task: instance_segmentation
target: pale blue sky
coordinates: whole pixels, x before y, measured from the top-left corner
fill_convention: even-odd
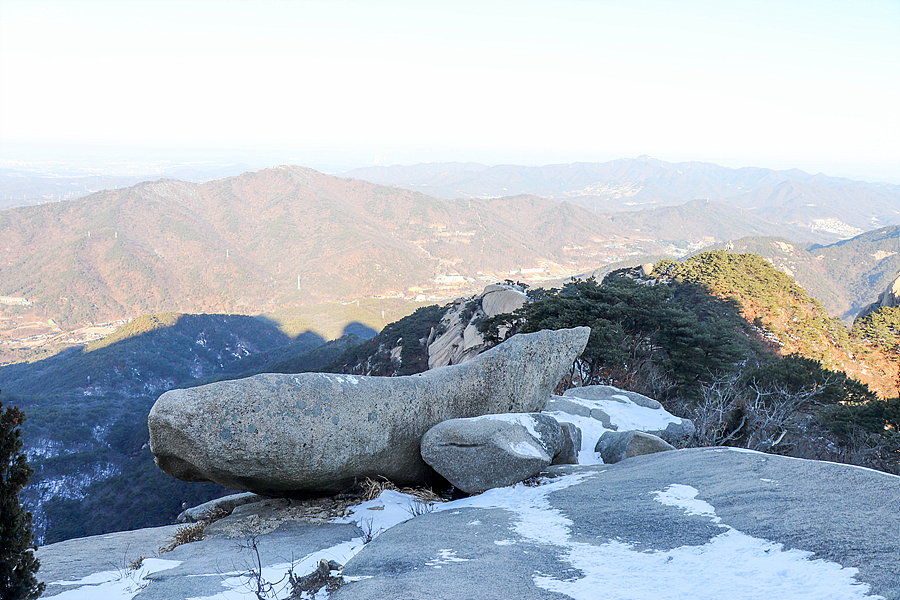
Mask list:
[[[147,158],[261,160],[317,165],[404,164],[443,160],[536,164],[603,160],[645,154],[668,160],[703,160],[731,166],[799,167],[807,171],[900,181],[900,5],[899,1],[737,2],[384,2],[248,1],[108,2],[1,0],[0,11],[0,159],[73,154],[140,156]]]

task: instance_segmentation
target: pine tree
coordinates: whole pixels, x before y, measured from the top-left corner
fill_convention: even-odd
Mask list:
[[[24,510],[20,503],[19,494],[34,472],[27,463],[27,457],[22,451],[21,426],[25,418],[23,412],[15,406],[4,408],[0,401],[0,600],[27,600],[38,598],[45,588],[45,584],[37,582],[36,575],[39,563],[33,552],[36,547],[33,540],[32,515]]]

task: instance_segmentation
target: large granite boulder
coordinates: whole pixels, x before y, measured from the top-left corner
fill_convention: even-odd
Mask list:
[[[445,420],[494,413],[542,411],[552,390],[588,342],[589,328],[578,328],[518,335],[467,362],[410,376],[385,378],[318,373],[286,374],[262,374],[245,379],[165,392],[157,401],[149,415],[150,443],[157,465],[164,471],[185,481],[212,481],[228,487],[269,495],[301,496],[336,492],[348,488],[357,479],[382,475],[402,485],[421,484],[434,475],[418,453],[421,437],[428,429]]]
[[[549,465],[564,446],[564,432],[559,423],[549,415],[532,413],[528,414],[494,414],[471,418],[452,419],[440,423],[428,430],[421,440],[421,455],[426,462],[457,488],[467,493],[478,493],[492,488],[511,485],[538,474]]]
[[[625,431],[621,432],[607,431],[601,436],[595,447],[595,452],[599,452],[605,464],[613,464],[629,458],[663,451],[676,450],[673,446],[657,436],[639,431]]]

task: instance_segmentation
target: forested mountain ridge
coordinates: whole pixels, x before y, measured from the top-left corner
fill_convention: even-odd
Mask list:
[[[777,224],[708,200],[648,211],[600,214],[568,202],[529,196],[447,200],[357,180],[337,178],[300,167],[278,167],[202,184],[163,180],[98,193],[75,200],[0,211],[0,296],[11,300],[0,303],[0,338],[20,338],[68,331],[87,324],[119,320],[157,312],[228,312],[256,314],[329,301],[356,300],[373,297],[450,299],[512,274],[530,281],[564,278],[636,256],[679,256],[714,243],[749,235],[779,235],[825,242],[836,238],[821,232],[807,234],[793,226]],[[23,316],[29,327],[15,321]]]
[[[299,167],[278,167],[199,185],[165,180],[102,192],[74,201],[0,211],[0,234],[4,241],[0,263],[0,295],[26,298],[58,322],[101,321],[163,311],[257,313],[281,307],[380,294],[403,295],[412,286],[432,286],[440,274],[474,278],[477,272],[506,272],[531,266],[564,272],[590,265],[589,249],[598,245],[598,236],[619,237],[598,216],[584,208],[535,197],[451,201],[359,181],[340,179]]]
[[[858,312],[864,308],[900,274],[900,226],[888,226],[861,234],[853,238],[825,246],[798,242],[787,238],[751,237],[732,240],[728,245],[735,252],[753,253],[765,258],[780,270],[793,278],[811,295],[821,302],[830,314],[839,316],[849,325]],[[708,249],[723,249],[725,244],[717,244]]]
[[[712,293],[724,298],[732,298],[740,304],[742,317],[769,332],[781,355],[795,354],[815,360],[828,369],[843,372],[867,385],[883,398],[898,396],[900,380],[900,364],[896,358],[864,340],[854,338],[839,318],[830,317],[820,302],[813,298],[791,278],[757,255],[716,251],[704,253],[680,262],[662,261],[655,266],[652,275],[656,280],[674,280],[702,285]]]

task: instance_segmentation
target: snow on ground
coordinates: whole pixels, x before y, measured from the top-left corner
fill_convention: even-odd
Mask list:
[[[747,535],[726,525],[719,525],[726,530],[702,546],[684,546],[665,551],[636,551],[628,544],[613,539],[598,545],[568,541],[556,545],[566,547],[565,559],[584,574],[582,578],[562,580],[537,575],[534,580],[539,587],[569,596],[576,600],[623,600],[652,598],[656,600],[707,599],[754,600],[760,598],[790,598],[794,600],[848,600],[862,598],[873,600],[884,597],[868,595],[869,585],[853,579],[859,570],[821,559],[809,560],[812,553],[798,550],[783,550],[783,545]],[[674,484],[663,490],[651,492],[658,502],[680,508],[690,515],[703,516],[718,524],[721,520],[712,506],[697,498],[698,490],[686,485]],[[558,527],[568,527],[572,522],[560,514]]]
[[[654,491],[655,500],[665,505],[674,506],[684,509],[685,513],[689,515],[696,515],[709,517],[715,523],[720,523],[721,519],[715,515],[715,509],[708,503],[695,497],[700,493],[696,489],[690,486],[679,484],[672,484],[662,491]]]
[[[783,549],[782,545],[747,535],[726,525],[720,525],[725,531],[702,546],[684,546],[666,551],[636,551],[628,544],[613,539],[597,545],[570,540],[572,521],[550,505],[548,494],[579,483],[588,477],[603,476],[601,472],[593,475],[576,474],[561,477],[538,487],[522,485],[493,489],[476,496],[440,505],[437,510],[444,511],[465,508],[499,508],[515,513],[514,532],[527,541],[553,545],[564,549],[564,558],[584,574],[582,578],[561,580],[539,575],[533,579],[539,587],[569,596],[576,600],[705,599],[756,600],[760,598],[777,597],[805,600],[880,598],[867,595],[869,585],[854,580],[857,570],[824,560],[810,560],[811,552]],[[697,498],[698,490],[686,485],[674,484],[652,494],[658,502],[683,509],[686,514],[706,517],[717,524],[721,521],[710,504]],[[508,545],[516,541],[504,540],[499,544]]]
[[[545,574],[533,577],[537,586],[578,600],[679,599],[739,600],[777,597],[804,600],[881,598],[867,595],[870,586],[853,579],[858,570],[820,559],[810,560],[811,553],[798,550],[783,550],[783,545],[747,535],[721,522],[713,506],[700,498],[696,488],[676,483],[651,493],[656,501],[719,524],[724,531],[702,546],[684,546],[668,550],[637,551],[630,545],[617,540],[598,540],[598,545],[571,540],[573,521],[551,506],[547,495],[604,473],[600,471],[589,474],[574,474],[552,479],[537,487],[519,485],[489,490],[477,496],[433,505],[434,512],[481,508],[503,509],[515,515],[511,538],[493,542],[504,546],[527,542],[553,545],[562,549],[562,557],[583,574],[581,578],[560,580]],[[380,497],[351,508],[351,514],[332,521],[357,524],[364,536],[306,555],[300,562],[266,565],[262,572],[265,580],[282,582],[274,597],[285,598],[290,594],[285,575],[289,570],[299,577],[312,571],[322,558],[344,564],[364,546],[364,537],[374,539],[382,532],[423,512],[418,498],[394,491],[383,491]],[[178,562],[147,558],[140,570],[130,573],[105,571],[76,582],[56,582],[78,587],[53,597],[60,600],[130,600],[149,581],[142,579],[150,573],[178,566]],[[618,429],[659,430],[680,419],[662,409],[643,408],[622,395],[623,402],[587,400],[569,396],[567,400],[603,410]],[[557,420],[572,422],[582,430],[583,440],[578,462],[582,464],[603,463],[592,448],[607,429],[597,419],[558,412],[551,413]],[[215,596],[192,600],[256,600],[249,579],[236,573],[222,582],[224,590]],[[461,560],[454,549],[448,547],[426,565],[441,569]],[[323,587],[313,600],[326,600],[329,594]]]
[[[393,526],[410,519],[419,511],[421,503],[416,497],[391,490],[384,490],[377,499],[363,502],[356,506],[350,507],[351,515],[331,519],[336,523],[354,523],[365,533],[369,534],[373,538]]]
[[[611,430],[607,428],[598,420],[591,417],[587,417],[556,411],[544,413],[554,417],[557,421],[564,422],[569,422],[573,424],[581,430],[582,436],[581,448],[578,453],[578,464],[603,464],[600,453],[594,451],[597,442],[604,433]]]
[[[620,431],[634,430],[649,431],[658,431],[665,430],[670,423],[680,424],[682,419],[673,415],[662,408],[655,409],[639,405],[626,396],[617,394],[610,396],[611,399],[597,400],[587,399],[578,397],[576,392],[571,392],[562,398],[590,409],[599,409],[609,416],[611,424],[615,426]]]
[[[330,560],[343,564],[355,555],[364,545],[362,538],[356,538],[310,554],[292,563],[282,563],[270,565],[262,568],[261,573],[261,580],[272,585],[271,589],[266,590],[267,598],[283,599],[290,597],[291,587],[287,577],[289,572],[299,577],[314,571],[321,559]],[[191,598],[186,600],[256,600],[258,597],[255,591],[256,580],[245,574],[236,574],[222,581],[222,586],[227,589],[215,595],[198,598]]]
[[[130,600],[149,583],[145,577],[153,573],[177,567],[182,562],[152,558],[144,559],[139,569],[134,570],[126,569],[99,572],[75,581],[57,581],[51,583],[67,586],[75,587],[52,597],[56,600]]]
[[[417,508],[418,501],[415,497],[387,489],[377,498],[352,507],[350,515],[331,520],[337,523],[355,523],[367,538],[373,539],[386,530],[413,517]],[[298,577],[310,573],[317,567],[319,559],[333,560],[342,565],[359,552],[368,540],[358,537],[346,542],[312,553],[293,563],[281,563],[267,566],[262,569],[262,580],[273,583],[277,582],[272,590],[272,597],[281,599],[289,597],[291,591],[286,573],[291,572]],[[227,589],[215,595],[201,598],[193,598],[188,600],[256,600],[252,579],[245,575],[235,573],[236,576],[223,580],[222,585]],[[323,588],[315,598],[327,598],[327,592]]]
[[[513,414],[490,414],[474,417],[471,420],[483,420],[507,422],[520,425],[526,429],[530,435],[538,440],[542,440],[542,435],[535,429],[535,422],[533,418],[527,414],[511,413]]]
[[[597,442],[606,431],[626,431],[630,430],[649,431],[662,431],[671,423],[681,424],[682,419],[673,415],[662,408],[654,409],[638,405],[625,395],[612,395],[613,400],[596,400],[580,398],[575,395],[566,395],[564,400],[583,406],[589,410],[598,409],[609,417],[609,422],[615,429],[606,428],[600,420],[590,416],[576,415],[561,411],[545,411],[545,414],[552,416],[558,421],[572,423],[582,431],[582,443],[578,456],[578,464],[602,464],[603,462],[599,452],[594,451]]]
[[[610,417],[610,422],[617,427],[619,431],[637,430],[648,431],[658,431],[665,430],[670,423],[680,424],[683,420],[669,413],[664,408],[654,409],[638,405],[625,396],[615,395],[618,400],[583,400],[574,395],[566,398],[570,400],[596,405]]]

